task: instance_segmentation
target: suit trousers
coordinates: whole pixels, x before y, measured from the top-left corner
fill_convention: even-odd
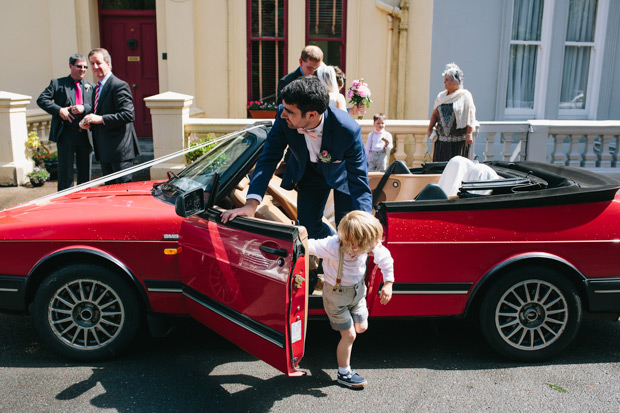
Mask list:
[[[113,162],[100,162],[102,173],[104,176],[129,168],[133,166],[133,160],[127,160],[129,161]],[[116,179],[106,182],[106,185],[125,183],[132,182],[132,174],[127,174]]]
[[[87,182],[91,179],[92,148],[86,131],[81,131],[65,126],[63,131],[57,142],[58,156],[58,191],[72,187],[74,182],[74,160],[77,170],[77,185]]]
[[[307,229],[309,238],[320,239],[327,237],[334,234],[333,230],[326,224],[322,220],[326,202],[332,189],[328,184],[315,163],[308,162],[304,175],[298,184],[298,193],[297,206],[299,223]],[[334,202],[336,225],[338,225],[341,219],[349,212],[353,210],[353,203],[350,195],[334,189]]]

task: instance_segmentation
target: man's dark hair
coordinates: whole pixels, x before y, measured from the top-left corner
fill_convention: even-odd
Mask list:
[[[69,59],[69,63],[72,65],[74,65],[79,61],[87,61],[86,57],[81,54],[76,53],[76,54],[71,55]]]
[[[326,110],[329,104],[329,95],[326,88],[316,76],[304,76],[288,84],[282,91],[282,99],[288,104],[295,104],[300,110],[302,115],[309,111],[317,111],[320,115]]]

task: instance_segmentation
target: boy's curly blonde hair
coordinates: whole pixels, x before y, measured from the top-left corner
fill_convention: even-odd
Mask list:
[[[365,251],[369,251],[383,238],[383,228],[380,222],[370,213],[363,211],[356,210],[350,212],[343,217],[338,226],[338,236],[341,244],[345,249],[349,249],[355,247]]]

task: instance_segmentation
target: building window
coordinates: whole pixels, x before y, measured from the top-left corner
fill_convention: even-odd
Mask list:
[[[569,13],[566,36],[560,103],[560,109],[576,109],[585,110],[588,96],[588,88],[590,69],[592,64],[595,36],[597,0],[570,0]]]
[[[247,0],[247,8],[249,12],[248,21],[248,100],[258,100],[270,102],[275,102],[276,98],[277,83],[285,74],[287,31],[286,24],[287,0]]]
[[[155,0],[101,0],[101,9],[104,10],[155,10]]]
[[[324,54],[324,62],[329,65],[338,65],[343,71],[347,70],[345,66],[346,46],[346,0],[306,0],[306,14],[308,18],[306,25],[306,43],[320,47]]]
[[[609,8],[609,0],[512,0],[512,26],[506,29],[505,35],[510,35],[504,115],[504,119],[534,119],[538,118],[581,119],[596,119],[602,74],[603,54],[607,21],[601,16],[606,16]]]
[[[514,5],[512,31],[510,46],[507,92],[506,97],[506,109],[527,109],[534,110],[537,72],[539,68],[539,51],[541,46],[544,0],[515,0]]]

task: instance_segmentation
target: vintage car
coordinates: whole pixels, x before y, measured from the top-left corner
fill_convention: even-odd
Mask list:
[[[165,333],[173,316],[189,315],[287,375],[299,375],[308,317],[323,317],[320,272],[308,270],[306,229],[295,224],[296,200],[294,192],[282,190],[275,175],[255,218],[239,217],[225,225],[220,222],[221,211],[244,204],[251,172],[267,136],[269,126],[255,126],[218,139],[214,148],[179,174],[169,173],[168,180],[93,187],[46,197],[0,212],[0,306],[2,311],[29,312],[44,343],[68,358],[87,361],[111,357],[126,348],[144,321],[155,335]],[[413,170],[396,161],[386,172],[369,174],[376,214],[384,227],[384,243],[395,259],[394,297],[388,305],[378,304],[382,275],[369,258],[366,277],[371,318],[474,317],[491,348],[512,359],[535,361],[555,355],[572,342],[585,314],[617,320],[620,313],[620,200],[616,196],[620,183],[610,178],[583,170],[530,162],[489,162],[502,180],[463,183],[457,197],[449,197],[436,185],[445,164],[428,164]]]

